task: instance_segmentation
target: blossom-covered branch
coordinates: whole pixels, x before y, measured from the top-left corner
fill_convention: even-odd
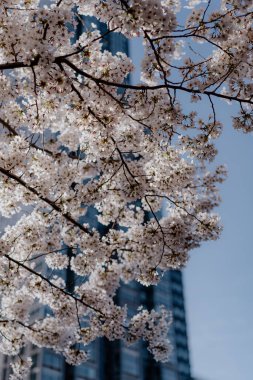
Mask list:
[[[227,103],[234,104],[232,122],[235,128],[248,132],[253,130],[252,91],[253,62],[252,55],[252,5],[250,1],[222,0],[220,8],[216,10],[210,1],[195,7],[192,0],[180,11],[180,0],[70,0],[48,1],[2,0],[0,12],[0,32],[3,37],[0,49],[0,130],[1,136],[0,159],[0,216],[10,224],[0,234],[0,288],[1,294],[0,349],[4,354],[18,355],[22,347],[30,342],[40,347],[49,347],[63,354],[70,363],[77,364],[87,359],[87,353],[80,349],[102,335],[110,339],[123,339],[128,345],[139,339],[148,340],[148,348],[158,360],[166,361],[171,348],[167,336],[170,320],[167,310],[139,310],[131,319],[126,308],[116,304],[115,295],[122,282],[137,281],[145,285],[156,284],[166,270],[183,267],[187,263],[189,251],[207,240],[218,239],[221,229],[219,218],[213,211],[220,201],[218,187],[227,173],[222,165],[210,172],[208,165],[216,156],[215,140],[221,135],[222,127],[216,107],[218,101],[228,107]],[[106,49],[106,40],[114,33],[120,33],[130,40],[141,36],[144,48],[140,81],[133,83],[129,79],[135,68],[131,59],[121,52],[113,54]],[[13,379],[21,379],[31,363],[17,361],[13,366]],[[50,308],[50,316],[34,319],[31,312],[37,304]],[[64,278],[64,271],[71,271],[75,279],[79,279],[70,291]],[[106,23],[107,30],[102,35],[99,22]],[[97,21],[93,24],[88,16],[94,16]]]

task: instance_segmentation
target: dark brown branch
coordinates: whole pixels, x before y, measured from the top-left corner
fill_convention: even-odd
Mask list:
[[[63,294],[68,297],[70,297],[76,302],[78,302],[84,306],[98,313],[104,317],[106,317],[106,315],[101,311],[95,307],[88,304],[80,298],[79,298],[73,294],[68,292],[62,288],[61,288],[49,280],[48,278],[37,272],[31,268],[6,254],[4,254],[4,258],[5,257],[10,261],[21,267],[29,272],[34,275],[38,277],[42,280],[49,284],[52,288],[54,288],[59,291]]]
[[[196,220],[202,225],[206,228],[210,230],[210,225],[201,220],[194,214],[190,212],[178,202],[173,200],[169,197],[165,195],[153,194],[146,194],[146,197],[155,197],[162,198],[166,199],[173,204],[178,208],[183,210],[183,211],[187,213],[187,215],[188,215]]]
[[[20,136],[20,135],[16,130],[15,128],[14,128],[7,122],[1,118],[0,117],[0,122],[9,132],[15,136]],[[60,153],[58,153],[54,154],[53,152],[45,148],[42,148],[37,145],[34,143],[29,143],[29,145],[37,150],[43,151],[44,152],[51,156],[53,156]]]
[[[47,204],[58,213],[62,215],[64,219],[71,223],[73,225],[77,227],[84,232],[89,235],[92,236],[92,232],[91,232],[85,227],[77,221],[68,213],[64,213],[60,207],[53,201],[48,198],[43,196],[35,189],[29,185],[23,180],[20,177],[1,167],[0,168],[0,172],[7,177],[12,179],[20,185],[28,190],[39,198],[39,199]]]
[[[65,64],[71,68],[74,72],[98,84],[102,84],[113,87],[118,88],[131,89],[139,91],[145,91],[163,89],[169,89],[178,90],[192,94],[209,95],[226,100],[249,104],[253,105],[253,101],[250,97],[250,99],[241,98],[237,96],[221,94],[214,91],[203,91],[196,89],[192,89],[182,86],[183,85],[164,84],[152,86],[142,85],[133,85],[108,81],[101,78],[97,78],[85,72],[70,61],[68,59],[60,57],[56,57],[54,63],[60,64],[61,63]],[[9,69],[22,68],[36,66],[39,61],[39,57],[38,57],[29,64],[25,64],[22,62],[18,62],[2,64],[0,66],[0,71]]]
[[[105,80],[101,78],[97,78],[85,72],[79,68],[73,63],[66,59],[62,59],[56,58],[55,61],[57,63],[61,62],[73,69],[76,73],[81,75],[88,79],[89,79],[98,84],[102,84],[113,87],[118,88],[131,89],[139,91],[144,91],[162,89],[167,88],[175,90],[178,90],[192,94],[209,95],[231,101],[234,101],[242,103],[253,104],[253,99],[248,99],[240,98],[236,96],[228,95],[221,94],[214,91],[203,91],[196,89],[191,89],[180,85],[164,84],[152,86],[142,85],[133,85],[122,83],[118,83]]]
[[[29,64],[21,62],[12,62],[1,64],[0,65],[0,71],[3,70],[13,69],[20,68],[32,67],[37,65],[39,61],[40,56],[38,56],[31,60],[31,62]]]

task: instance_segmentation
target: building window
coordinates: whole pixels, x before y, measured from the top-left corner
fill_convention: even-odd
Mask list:
[[[186,334],[186,326],[185,322],[183,322],[180,320],[176,320],[173,322],[173,326],[174,326],[176,331],[179,333],[181,332],[182,333]]]
[[[176,318],[182,318],[180,319],[184,318],[183,319],[185,318],[185,314],[183,308],[174,307],[173,316]]]
[[[82,364],[84,365],[77,366],[75,369],[75,374],[76,374],[78,379],[83,380],[89,379],[90,380],[96,379],[96,369],[92,367],[87,365],[88,364]]]
[[[176,336],[176,341],[177,347],[181,346],[182,347],[187,348],[187,340],[186,335],[178,334]]]
[[[96,342],[93,342],[86,347],[86,348],[88,352],[88,360],[91,361],[95,361],[97,358],[97,349]]]
[[[46,350],[43,355],[43,365],[47,367],[55,369],[59,369],[59,371],[62,367],[63,362],[63,358],[51,351],[47,350]]]
[[[188,365],[184,363],[180,362],[178,364],[179,372],[181,372],[183,374],[189,375],[190,373],[190,369]]]
[[[180,348],[177,349],[178,355],[178,357],[184,359],[182,360],[188,361],[189,359],[188,350]]]
[[[155,292],[155,303],[158,304],[163,304],[167,306],[170,306],[171,304],[171,299],[169,295],[165,293],[163,293],[159,291],[160,292],[156,291],[158,292]]]
[[[161,380],[178,380],[177,373],[171,369],[167,367],[163,366],[162,365],[161,371],[162,377],[161,375]]]
[[[121,364],[121,369],[123,373],[135,376],[138,376],[140,373],[140,367],[139,358],[135,353],[128,350],[124,350],[122,351]]]
[[[7,380],[7,370],[8,369],[4,368],[3,373],[3,380]]]
[[[62,380],[62,374],[54,372],[54,371],[47,369],[44,368],[42,371],[42,375],[41,380]]]
[[[32,358],[32,368],[35,368],[37,366],[38,356],[37,354],[33,354],[31,358]]]
[[[183,290],[182,288],[182,284],[181,283],[177,283],[173,282],[171,285],[172,289],[176,292],[182,294]]]

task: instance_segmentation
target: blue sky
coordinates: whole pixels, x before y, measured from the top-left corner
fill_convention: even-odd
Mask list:
[[[208,243],[193,252],[187,267],[184,272],[186,304],[193,374],[204,380],[252,380],[253,337],[253,224],[253,135],[246,135],[241,132],[233,130],[231,126],[231,118],[225,113],[229,110],[224,106],[225,112],[220,107],[219,112],[225,114],[223,118],[225,125],[223,136],[218,143],[219,153],[216,161],[227,164],[228,170],[228,177],[226,181],[221,187],[221,194],[223,199],[218,211],[221,216],[224,230],[219,241]]]
[[[221,186],[222,203],[217,211],[221,217],[224,228],[221,238],[217,241],[204,244],[198,249],[192,252],[188,265],[184,272],[185,294],[192,370],[192,374],[199,380],[252,380],[253,338],[253,178],[253,135],[234,130],[231,125],[231,114],[236,110],[234,105],[229,106],[224,102],[216,102],[217,117],[224,123],[224,133],[217,143],[219,153],[216,160],[216,164],[226,164],[228,169],[228,178]],[[139,40],[131,42],[130,51],[135,63],[139,65],[143,50]],[[202,111],[210,113],[210,104],[206,103],[198,104]],[[137,70],[132,79],[138,81],[139,72]],[[185,104],[187,108],[192,106],[189,104]]]

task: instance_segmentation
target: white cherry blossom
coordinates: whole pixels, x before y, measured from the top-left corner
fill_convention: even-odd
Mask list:
[[[227,175],[222,165],[210,172],[208,165],[217,155],[215,141],[223,131],[216,110],[217,102],[233,104],[233,126],[245,132],[252,132],[252,78],[253,74],[252,37],[252,1],[224,0],[218,10],[210,6],[210,2],[190,1],[180,14],[179,0],[52,0],[45,3],[35,0],[2,0],[0,11],[0,131],[1,135],[0,158],[0,214],[8,221],[0,239],[0,286],[1,294],[0,349],[4,354],[15,355],[12,379],[21,379],[29,369],[30,361],[18,356],[21,349],[30,342],[40,347],[48,347],[63,355],[70,364],[77,365],[87,359],[86,345],[102,335],[112,340],[121,339],[129,344],[144,338],[156,360],[166,361],[171,350],[167,335],[171,319],[167,310],[140,310],[130,319],[126,308],[116,304],[114,297],[122,282],[137,281],[147,286],[158,283],[164,271],[183,267],[187,262],[190,251],[205,241],[218,239],[221,231],[220,220],[213,210],[220,202],[218,186]],[[105,41],[112,33],[120,33],[130,39],[142,36],[144,48],[140,83],[129,83],[129,76],[135,69],[131,59],[121,52],[114,55],[105,48]],[[34,319],[31,314],[33,307],[47,306],[51,312],[42,319]],[[108,27],[103,35],[97,24],[91,22],[84,16],[94,16]],[[68,284],[67,272],[76,278],[75,286]]]

